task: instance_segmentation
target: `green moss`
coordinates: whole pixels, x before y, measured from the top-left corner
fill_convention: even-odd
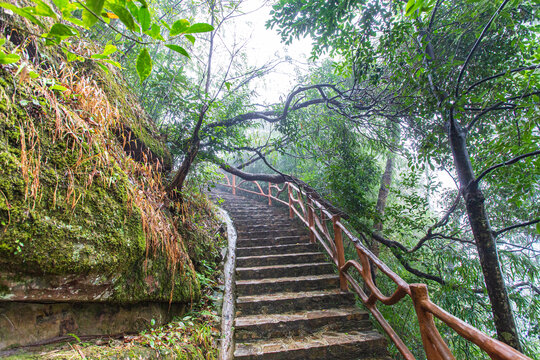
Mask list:
[[[153,155],[159,159],[165,169],[170,169],[172,166],[172,156],[166,144],[155,136],[158,132],[155,125],[149,117],[143,112],[137,112],[133,105],[135,101],[133,95],[128,91],[126,86],[122,86],[118,82],[121,78],[119,74],[111,72],[107,73],[100,69],[94,69],[93,71],[99,74],[101,80],[102,86],[108,97],[110,102],[119,108],[125,128],[132,133],[131,138],[141,143],[145,149],[150,150]]]
[[[200,288],[196,276],[190,268],[190,261],[188,257],[180,261],[174,280],[163,253],[150,258],[147,272],[143,265],[146,259],[146,243],[140,210],[128,203],[129,179],[119,166],[93,169],[93,165],[79,167],[72,182],[67,174],[69,169],[73,169],[79,154],[72,152],[68,137],[53,142],[54,116],[46,106],[42,106],[40,116],[33,121],[40,141],[41,167],[39,171],[40,192],[37,199],[25,198],[25,183],[21,168],[21,132],[18,126],[28,120],[28,116],[17,100],[14,104],[9,100],[14,94],[13,82],[6,81],[11,75],[4,71],[0,77],[0,135],[0,265],[4,271],[25,274],[77,275],[96,274],[105,279],[115,278],[115,285],[111,300],[123,303],[142,301],[169,301],[171,294],[171,284],[173,284],[172,301],[188,302],[200,297]],[[104,146],[83,144],[84,151],[98,153]],[[31,97],[20,87],[16,95],[23,99]],[[165,154],[167,149],[156,139],[154,146]],[[97,174],[88,187],[88,174],[95,170]],[[151,138],[150,133],[141,132],[139,136]]]

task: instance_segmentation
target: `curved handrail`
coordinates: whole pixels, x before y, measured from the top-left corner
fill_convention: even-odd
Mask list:
[[[532,360],[508,345],[490,337],[479,330],[447,312],[432,302],[429,298],[426,284],[408,284],[367,248],[361,242],[341,221],[338,215],[333,214],[318,201],[292,183],[286,182],[281,190],[277,184],[268,183],[268,193],[265,193],[259,183],[255,182],[260,192],[244,189],[238,186],[248,181],[241,181],[237,187],[235,174],[230,181],[227,174],[223,174],[228,184],[221,184],[232,189],[233,195],[238,190],[266,197],[271,205],[274,200],[288,206],[291,219],[296,215],[309,229],[311,242],[318,241],[333,260],[339,269],[341,290],[347,290],[349,286],[356,292],[405,359],[414,360],[414,356],[377,308],[377,302],[391,306],[408,296],[412,299],[419,325],[425,352],[428,360],[454,360],[454,357],[435,325],[433,317],[437,318],[465,339],[475,344],[494,360]],[[375,267],[397,285],[396,290],[389,296],[384,295],[374,282],[371,271],[371,265]],[[360,261],[352,260],[344,261],[343,234],[353,243]],[[371,294],[367,295],[364,290],[350,273],[351,268],[357,270]],[[329,232],[323,215],[333,222],[333,237]],[[288,192],[288,202],[277,198],[286,188]],[[271,194],[274,188],[278,190],[276,195]],[[365,240],[365,234],[359,234]],[[319,209],[321,216],[316,215]],[[302,210],[301,214],[296,205]]]

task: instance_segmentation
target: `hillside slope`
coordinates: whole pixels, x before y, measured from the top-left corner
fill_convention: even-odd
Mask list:
[[[63,54],[50,48],[39,48],[40,43],[19,30],[24,24],[9,25],[4,22],[1,29],[7,40],[5,47],[20,47],[25,57],[19,63],[0,66],[0,311],[7,316],[0,318],[0,348],[26,344],[71,333],[84,334],[111,333],[136,330],[148,325],[153,318],[162,323],[175,314],[182,313],[186,305],[200,299],[200,286],[195,267],[203,260],[216,258],[216,229],[219,225],[208,202],[201,196],[196,197],[197,201],[189,204],[190,214],[181,213],[179,206],[167,199],[161,182],[172,166],[171,156],[154,125],[128,90],[119,73],[110,65],[97,66],[93,61],[68,62]],[[83,52],[94,45],[82,42],[71,45]],[[196,225],[189,217],[196,212],[198,219]]]

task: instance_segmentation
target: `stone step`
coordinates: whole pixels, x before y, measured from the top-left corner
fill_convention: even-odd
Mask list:
[[[281,219],[282,215],[271,210],[252,210],[245,212],[241,212],[229,211],[232,218],[240,220],[251,220],[256,219],[257,221],[253,223],[265,224],[265,221],[262,219],[266,219],[266,223],[270,222],[269,221],[278,217]]]
[[[265,294],[283,292],[308,291],[334,289],[339,287],[339,276],[332,274],[324,274],[322,275],[299,276],[291,277],[271,278],[244,280],[238,280],[236,284],[237,293],[241,296]]]
[[[250,316],[238,317],[235,321],[235,339],[239,342],[244,342],[265,339],[296,336],[305,336],[324,329],[326,331],[338,331],[342,332],[366,330],[371,329],[371,324],[368,313],[355,307],[349,308],[329,309],[321,310],[307,311],[285,314],[254,315]]]
[[[245,205],[241,205],[241,208],[236,207],[236,208],[231,207],[230,213],[238,215],[253,215],[257,213],[269,214],[273,214],[281,216],[282,214],[274,207],[266,205],[247,205],[243,204]],[[229,204],[229,206],[233,204]]]
[[[347,292],[343,292],[339,290],[331,290],[327,291],[316,291],[296,292],[280,293],[263,295],[243,296],[237,298],[237,311],[243,316],[261,314],[271,314],[282,313],[306,310],[321,310],[327,308],[334,308],[342,306],[350,307],[354,305],[355,301],[353,293]]]
[[[284,245],[266,246],[254,247],[238,248],[236,253],[238,257],[254,256],[269,255],[286,254],[301,253],[310,252],[314,252],[318,250],[317,244],[305,243],[307,244],[296,244]]]
[[[286,228],[281,229],[263,230],[247,231],[243,231],[237,230],[238,238],[246,239],[253,238],[262,238],[282,236],[297,235],[304,235],[307,233],[302,230]]]
[[[237,257],[236,262],[238,267],[270,266],[271,265],[300,264],[298,263],[316,263],[325,261],[325,257],[322,253],[318,252],[308,252],[306,253],[298,253],[271,255],[254,256],[242,257]]]
[[[248,231],[252,232],[255,231],[259,231],[278,230],[287,228],[294,229],[303,230],[305,227],[299,225],[294,222],[290,221],[275,221],[270,224],[259,224],[251,222],[235,222],[235,226],[238,231]]]
[[[236,268],[237,278],[239,280],[251,280],[269,278],[296,277],[299,276],[311,276],[316,275],[331,274],[335,273],[333,264],[326,262],[320,263],[276,265],[241,268]]]
[[[254,247],[267,246],[280,245],[303,244],[309,243],[309,237],[307,236],[291,235],[293,236],[284,236],[263,238],[243,239],[237,240],[237,246],[242,248],[247,247]]]
[[[234,359],[251,360],[281,360],[285,359],[289,360],[304,359],[329,359],[336,360],[369,359],[373,360],[378,359],[388,359],[386,348],[386,339],[381,335],[374,331],[353,331],[346,333],[325,332],[321,333],[299,338],[281,339],[263,340],[251,343],[237,343],[234,355]]]

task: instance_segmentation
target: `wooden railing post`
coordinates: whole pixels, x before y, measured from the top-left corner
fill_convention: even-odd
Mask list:
[[[344,249],[342,236],[342,232],[341,228],[337,224],[340,219],[340,215],[333,215],[332,218],[334,234],[334,240],[336,248],[339,273],[340,281],[340,286],[341,290],[346,291],[348,287],[347,281],[343,272],[342,269],[345,263]]]
[[[312,201],[310,197],[307,197],[307,215],[309,227],[309,235],[311,244],[316,242],[315,235],[313,229],[315,225],[314,220],[314,214],[312,206]]]
[[[291,183],[287,183],[288,189],[289,208],[289,215],[292,220],[294,216],[293,207],[292,192],[292,188],[290,184]]]
[[[448,347],[440,335],[435,325],[432,314],[424,310],[422,306],[423,302],[429,301],[427,286],[426,284],[410,284],[411,296],[417,316],[424,349],[428,360],[441,360],[454,359]]]
[[[271,196],[272,196],[271,188],[271,184],[272,183],[268,182],[268,205],[271,206],[272,204],[272,200]]]
[[[232,175],[232,194],[235,195],[236,195],[236,176],[234,175]]]

